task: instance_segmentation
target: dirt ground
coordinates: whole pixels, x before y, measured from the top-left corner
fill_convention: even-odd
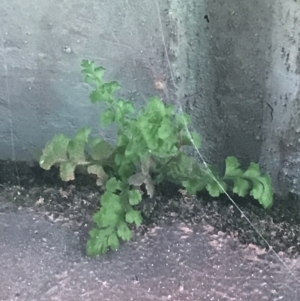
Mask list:
[[[162,186],[153,200],[144,200],[141,207],[144,213],[145,226],[134,230],[134,237],[131,242],[124,244],[116,251],[94,258],[86,257],[85,246],[91,224],[91,215],[98,208],[100,191],[92,182],[81,179],[72,183],[61,183],[54,171],[49,173],[42,172],[34,165],[30,166],[19,163],[17,167],[2,161],[0,180],[0,301],[17,300],[108,300],[138,300],[223,300],[277,300],[300,301],[300,265],[298,237],[299,222],[293,202],[282,208],[276,203],[271,211],[266,212],[254,203],[239,203],[246,214],[277,252],[265,248],[256,233],[227,201],[206,199],[205,197],[189,197],[182,193],[175,192],[175,187]]]

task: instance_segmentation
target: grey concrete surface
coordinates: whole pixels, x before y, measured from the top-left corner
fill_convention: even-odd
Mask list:
[[[267,92],[265,100],[273,109],[273,118],[270,118],[270,108],[266,106],[264,112],[263,135],[264,138],[262,146],[261,161],[270,172],[277,190],[284,194],[288,191],[300,196],[300,106],[300,33],[299,29],[300,9],[300,5],[299,1],[292,1],[276,0],[274,5],[270,10],[273,16],[272,21],[272,29],[270,50],[267,53],[271,63],[266,76],[266,82]]]
[[[30,160],[38,155],[46,142],[59,132],[72,135],[79,127],[91,125],[96,133],[114,141],[114,129],[105,131],[98,127],[98,116],[103,107],[98,112],[88,99],[89,88],[83,83],[80,71],[80,62],[83,58],[93,60],[107,68],[106,80],[118,80],[122,86],[119,96],[134,100],[138,108],[143,106],[150,96],[158,95],[186,111],[192,115],[194,129],[200,132],[203,138],[202,152],[206,160],[221,167],[226,155],[235,155],[245,163],[258,160],[265,170],[271,173],[276,192],[286,194],[290,191],[300,195],[299,170],[299,21],[299,2],[292,0],[261,1],[179,0],[131,1],[126,0],[89,2],[77,1],[73,2],[53,0],[45,2],[35,0],[28,2],[13,0],[2,0],[0,14],[0,133],[1,149],[0,158]],[[162,92],[155,89],[154,82],[158,80],[166,80],[166,89]]]
[[[103,108],[96,109],[89,101],[89,87],[83,83],[80,64],[82,59],[95,60],[98,65],[103,65],[107,70],[106,80],[118,80],[123,87],[120,96],[136,100],[137,107],[141,107],[149,97],[158,92],[154,90],[153,76],[161,76],[164,60],[160,26],[157,20],[157,11],[152,4],[145,1],[130,2],[126,0],[113,1],[83,2],[51,1],[42,3],[36,0],[29,2],[9,1],[3,0],[1,4],[0,17],[0,115],[0,124],[1,158],[12,158],[15,152],[16,159],[30,159],[43,148],[46,142],[59,132],[71,134],[77,131],[79,127],[91,125],[95,129],[95,133],[99,133],[99,114]],[[164,1],[159,1],[161,14],[167,7]],[[103,134],[110,139],[114,139],[113,132],[109,131]],[[12,147],[11,134],[13,133],[14,143]]]
[[[162,223],[142,237],[135,237],[133,241],[123,246],[116,252],[112,252],[97,258],[87,258],[84,254],[84,231],[75,232],[58,224],[52,224],[41,216],[28,210],[23,209],[16,212],[8,210],[0,213],[0,301],[27,300],[25,301],[78,300],[133,301],[148,300],[189,300],[193,301],[206,300],[272,301],[281,300],[298,301],[300,294],[299,286],[300,276],[299,258],[294,260],[285,260],[286,265],[295,274],[291,276],[284,266],[271,254],[252,246],[240,246],[234,238],[223,234],[213,235],[210,225],[204,225],[200,228],[192,230],[179,223],[172,224]]]
[[[261,1],[257,0],[245,1],[232,0],[230,1],[207,1],[207,8],[210,21],[207,25],[207,35],[210,35],[208,56],[214,69],[214,87],[211,98],[215,103],[215,113],[210,113],[219,116],[219,130],[224,139],[226,157],[236,153],[243,162],[259,161],[261,142],[260,135],[263,122],[263,109],[265,105],[266,87],[266,73],[270,66],[270,60],[265,55],[271,45],[271,37],[273,16],[269,11],[269,1]]]

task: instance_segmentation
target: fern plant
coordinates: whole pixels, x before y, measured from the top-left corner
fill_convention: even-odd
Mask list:
[[[199,134],[193,130],[189,136],[186,129],[190,124],[190,117],[186,114],[177,114],[174,106],[164,104],[162,100],[156,97],[151,98],[144,109],[137,113],[132,102],[114,97],[115,92],[121,87],[116,81],[104,82],[103,77],[105,70],[102,66],[96,67],[93,61],[83,60],[81,64],[85,82],[95,87],[90,94],[91,103],[103,102],[108,106],[100,116],[100,124],[104,127],[116,123],[118,128],[116,145],[111,145],[100,137],[90,138],[91,129],[87,127],[79,130],[72,139],[62,134],[58,134],[46,145],[40,158],[40,166],[47,171],[54,165],[59,165],[61,179],[65,181],[75,180],[75,169],[80,166],[85,168],[89,174],[96,176],[97,185],[105,187],[105,192],[100,199],[101,207],[93,216],[95,227],[90,232],[90,237],[87,244],[87,255],[95,255],[107,252],[108,248],[117,249],[121,240],[127,241],[133,236],[129,225],[134,224],[138,226],[142,224],[142,213],[134,208],[141,202],[144,190],[152,198],[155,192],[155,186],[165,180],[171,181],[184,187],[188,193],[194,194],[205,189],[215,198],[225,191],[232,191],[240,196],[251,195],[265,208],[272,205],[273,195],[270,176],[261,174],[258,164],[251,163],[246,172],[240,169],[238,160],[234,157],[227,157],[224,176],[219,176],[212,168],[206,169],[197,164],[196,160],[185,153],[183,147],[200,147],[201,141]]]

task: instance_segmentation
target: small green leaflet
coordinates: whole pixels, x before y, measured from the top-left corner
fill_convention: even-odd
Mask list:
[[[87,245],[87,254],[90,256],[95,256],[99,254],[103,254],[107,252],[108,247],[107,242],[107,237],[101,233],[101,230],[95,228],[90,231],[89,232],[90,239],[88,240]]]
[[[116,234],[117,233],[113,233],[108,237],[108,241],[107,243],[110,248],[114,250],[116,250],[119,246],[119,240]]]
[[[105,191],[101,198],[101,202],[102,208],[99,210],[103,209],[113,212],[117,214],[122,213],[123,209],[123,206],[122,201],[120,196],[115,194],[109,191]]]
[[[200,179],[198,178],[191,178],[187,180],[182,182],[182,184],[185,188],[189,194],[194,195],[198,192],[202,191],[205,187],[206,185],[207,184]]]
[[[46,145],[44,149],[41,157],[39,161],[40,165],[43,169],[48,170],[55,164],[61,162],[63,162],[67,160],[67,149],[70,139],[64,135],[62,134],[58,134],[49,142]]]
[[[88,143],[88,138],[91,131],[92,130],[88,127],[84,127],[77,131],[77,132],[72,140],[74,140],[86,143],[87,141]]]
[[[201,145],[201,138],[199,134],[197,132],[193,131],[194,132],[191,132],[192,141],[194,146],[197,148],[199,148]]]
[[[72,162],[77,164],[84,164],[85,162],[85,146],[84,142],[72,139],[69,143],[67,150],[68,152],[68,159]]]
[[[94,139],[89,142],[89,146],[91,150],[91,155],[93,159],[101,162],[105,163],[105,159],[106,160],[111,156],[114,151],[114,148],[107,142],[103,139],[99,138],[95,138],[97,139]]]
[[[101,102],[107,102],[111,104],[114,100],[113,93],[119,89],[120,87],[118,83],[116,82],[111,82],[103,84],[100,85],[94,90],[90,93],[90,99],[92,103]]]
[[[85,155],[85,144],[88,140],[89,135],[91,131],[91,129],[87,127],[86,127],[79,130],[74,137],[74,138],[69,141],[69,144],[67,149],[68,153],[68,159],[74,163],[80,164],[84,164],[86,160]]]
[[[101,126],[106,127],[115,121],[115,114],[112,108],[107,108],[100,116],[100,122]]]
[[[60,176],[63,181],[70,181],[75,179],[75,173],[74,175],[75,169],[77,165],[76,163],[68,162],[62,162],[60,165]]]
[[[87,247],[87,254],[90,256],[95,256],[99,254],[103,254],[107,252],[108,248],[109,247],[113,248],[117,245],[115,238],[111,236],[115,233],[111,227],[107,227],[105,228],[95,228],[90,231],[89,230],[90,239],[88,240]]]
[[[183,129],[181,132],[181,144],[182,146],[186,145],[189,146],[193,146],[197,148],[199,148],[201,145],[201,137],[198,133],[194,131],[190,133],[187,132],[186,129]]]
[[[168,138],[174,133],[174,127],[168,118],[164,118],[158,131],[158,137],[164,140]]]
[[[82,72],[84,76],[84,81],[87,83],[91,84],[95,84],[97,85],[102,83],[102,78],[106,69],[101,66],[99,67],[95,67],[95,65],[94,61],[82,60],[81,64],[82,70]]]
[[[126,161],[122,163],[121,164],[118,169],[118,174],[122,177],[120,178],[127,179],[128,179],[133,172],[134,172],[135,168],[135,166],[130,162],[126,162]]]
[[[135,206],[133,205],[138,205],[142,199],[142,197],[139,191],[135,189],[134,190],[130,190],[128,193],[128,196],[130,205]]]
[[[166,108],[163,102],[160,98],[156,97],[153,97],[148,100],[148,101],[145,114],[150,114],[150,116],[164,117],[166,113]]]
[[[272,206],[273,202],[273,191],[271,183],[271,179],[269,175],[262,175],[260,171],[259,165],[255,163],[251,163],[249,167],[244,174],[244,177],[249,178],[253,183],[253,188],[250,192],[250,193],[254,198],[258,200],[261,205],[265,208]]]
[[[116,115],[116,119],[117,121],[121,121],[125,116],[127,114],[134,113],[134,107],[132,102],[119,99],[116,103],[115,107]]]
[[[117,232],[118,236],[125,241],[129,241],[132,237],[132,233],[131,230],[130,230],[125,222],[121,222],[118,227]]]
[[[140,226],[142,222],[142,217],[140,212],[136,210],[132,210],[134,209],[130,210],[130,211],[126,213],[125,218],[126,222],[131,224],[135,223],[138,226]]]
[[[220,196],[221,193],[224,193],[224,189],[226,192],[227,186],[227,184],[223,181],[219,180],[219,183],[215,182],[217,181],[213,181],[213,182],[208,184],[206,187],[207,190],[212,197],[216,197]],[[223,190],[222,188],[223,186]]]
[[[81,67],[82,65],[82,74],[84,75],[84,79],[85,83],[96,85],[96,89],[90,93],[90,99],[92,103],[97,103],[95,102],[102,101],[112,103],[114,100],[113,95],[120,87],[119,83],[115,81],[105,83],[101,82],[105,71],[105,68],[101,66],[95,67],[94,61],[82,60]]]
[[[111,192],[116,192],[118,190],[122,191],[122,188],[121,181],[118,180],[114,177],[113,177],[109,179],[106,184],[106,189]]]
[[[228,156],[225,162],[226,166],[225,173],[225,178],[228,177],[234,177],[239,176],[243,174],[243,172],[239,167],[240,165],[237,159],[238,158],[236,158],[232,156]]]
[[[191,118],[190,117],[187,113],[182,113],[184,114],[180,114],[176,116],[177,123],[179,128],[179,131],[181,131],[181,130],[186,128],[191,122]]]
[[[111,81],[113,82],[108,82],[103,84],[102,87],[104,94],[108,96],[112,97],[112,93],[113,95],[120,87],[119,83],[116,81]]]
[[[106,206],[107,207],[103,207],[93,215],[93,220],[98,226],[99,227],[114,227],[119,222],[120,218],[120,212],[115,212],[113,209],[109,208]]]
[[[226,160],[226,167],[224,179],[230,179],[234,182],[233,192],[237,194],[242,197],[246,195],[249,191],[251,189],[250,193],[265,209],[271,206],[273,202],[273,192],[271,183],[271,179],[269,175],[262,175],[258,164],[252,162],[244,173],[239,167],[240,165],[238,161],[235,157],[228,157]]]
[[[247,195],[249,191],[250,187],[251,189],[251,184],[247,180],[240,178],[239,178],[232,180],[234,181],[234,185],[233,192],[237,194],[238,196],[243,197]]]
[[[73,165],[84,164],[85,162],[85,156],[84,149],[90,132],[90,128],[83,128],[77,132],[73,139],[70,139],[63,134],[59,134],[54,137],[51,142],[47,144],[40,159],[40,164],[43,169],[49,170],[54,164],[59,163],[69,163],[62,167],[63,171],[64,179],[71,178],[73,179],[72,173]]]

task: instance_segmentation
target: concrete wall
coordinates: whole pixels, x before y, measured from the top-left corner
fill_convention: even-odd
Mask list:
[[[284,182],[285,192],[292,191],[300,193],[299,150],[300,146],[299,133],[299,85],[300,61],[299,47],[300,23],[299,3],[292,0],[261,1],[219,0],[149,0],[131,1],[125,0],[88,2],[51,0],[46,2],[33,1],[2,0],[0,15],[0,135],[1,150],[0,158],[30,159],[41,150],[46,142],[59,132],[73,134],[79,127],[90,125],[108,139],[114,139],[114,131],[105,132],[97,126],[99,113],[88,99],[89,88],[83,83],[80,71],[80,61],[84,58],[93,60],[107,68],[107,80],[119,80],[122,87],[121,96],[133,99],[138,107],[142,107],[150,96],[159,95],[192,115],[194,129],[200,132],[203,138],[202,154],[206,160],[221,167],[225,156],[236,155],[245,165],[252,161],[259,161],[266,171],[270,171],[278,191],[283,191],[279,184]],[[154,85],[155,80],[166,80],[166,92],[156,91]]]
[[[215,113],[221,121],[223,129],[222,133],[225,137],[225,155],[235,154],[242,162],[259,161],[261,142],[261,127],[263,120],[263,112],[265,97],[267,93],[265,75],[270,65],[270,60],[265,56],[271,44],[272,16],[269,12],[268,1],[254,0],[246,1],[232,0],[230,1],[208,1],[207,9],[209,13],[210,21],[207,25],[207,33],[210,37],[210,46],[209,57],[215,71],[215,87],[211,101],[215,101],[217,109]]]
[[[165,68],[164,63],[164,49],[162,45],[161,30],[156,9],[146,1],[129,1],[125,0],[111,1],[68,1],[54,0],[43,2],[36,0],[30,1],[2,0],[0,14],[0,124],[1,158],[13,158],[13,147],[17,159],[30,159],[58,132],[72,134],[80,127],[87,125],[94,125],[97,131],[99,113],[89,101],[88,96],[90,89],[83,83],[80,64],[82,59],[94,60],[107,69],[106,80],[118,80],[123,87],[120,95],[136,100],[137,106],[142,106],[147,98],[157,93],[154,88],[152,77],[154,73],[160,76]],[[160,11],[163,15],[166,4],[160,1]],[[13,130],[14,148],[11,141],[11,130]],[[103,133],[111,139],[112,133]]]
[[[269,106],[265,106],[264,114],[263,133],[264,138],[262,147],[261,158],[261,164],[271,173],[273,180],[278,192],[280,192],[284,195],[289,192],[300,196],[300,5],[299,1],[289,0],[276,0],[274,4],[272,12],[273,19],[271,37],[271,44],[267,56],[272,62],[266,76],[266,90],[267,88],[266,102]]]

